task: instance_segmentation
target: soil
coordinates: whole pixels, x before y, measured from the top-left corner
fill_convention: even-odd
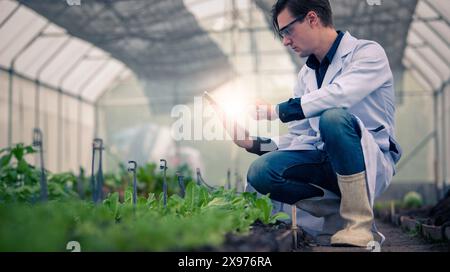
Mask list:
[[[368,252],[364,249],[351,247],[327,247],[315,245],[310,237],[304,234],[300,228],[298,231],[298,244],[297,249],[293,250],[293,243],[292,232],[289,225],[284,223],[268,226],[258,223],[254,224],[250,233],[246,236],[228,235],[224,244],[218,248],[204,247],[198,251],[236,252],[316,252]],[[382,252],[446,252],[450,251],[450,242],[436,243],[431,243],[419,237],[403,232],[399,227],[379,221],[377,221],[377,228],[386,236],[386,240],[381,249]]]
[[[430,211],[429,214],[431,223],[437,226],[450,226],[450,190],[449,190],[443,199],[438,202]]]
[[[240,252],[327,252],[367,252],[368,250],[364,248],[346,247],[333,247],[317,246],[314,242],[312,238],[307,235],[299,228],[297,232],[297,248],[293,247],[293,233],[290,225],[282,222],[272,225],[265,225],[256,221],[248,235],[227,235],[225,243],[219,247],[203,247],[197,251]],[[450,252],[450,241],[437,243],[430,242],[422,238],[416,234],[404,232],[400,227],[381,221],[383,220],[377,219],[377,226],[380,232],[384,234],[386,239],[381,248],[381,252]],[[405,210],[397,211],[402,215],[408,215],[415,218],[421,219],[431,225],[442,226],[450,226],[450,190],[444,198],[433,207],[424,207],[419,209]]]

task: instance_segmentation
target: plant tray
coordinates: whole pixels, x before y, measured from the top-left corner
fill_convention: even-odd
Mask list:
[[[422,225],[422,235],[427,239],[435,241],[439,241],[443,240],[443,234],[442,227],[438,226],[423,224]]]
[[[402,216],[400,217],[401,227],[407,231],[413,231],[420,227],[420,223],[415,219],[407,216]]]

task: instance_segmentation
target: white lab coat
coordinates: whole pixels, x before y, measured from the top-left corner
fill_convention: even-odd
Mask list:
[[[385,191],[389,185],[395,172],[395,163],[400,159],[401,150],[394,138],[394,124],[395,98],[393,77],[386,54],[382,47],[373,41],[361,40],[357,39],[347,32],[343,37],[334,57],[327,71],[321,88],[318,90],[315,71],[304,65],[298,75],[298,80],[294,90],[294,97],[301,97],[301,105],[306,119],[288,123],[289,133],[277,138],[273,138],[280,150],[322,150],[324,145],[321,139],[319,129],[319,122],[320,116],[325,110],[333,108],[344,108],[357,117],[362,133],[361,141],[365,162],[369,197],[372,207],[375,198]],[[321,221],[309,215],[301,214],[299,224],[307,229],[320,232],[321,226]],[[289,212],[291,208],[287,207],[285,211]]]

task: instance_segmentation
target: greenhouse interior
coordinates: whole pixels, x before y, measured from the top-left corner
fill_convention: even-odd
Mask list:
[[[6,0],[0,0],[0,252],[111,251],[252,251],[261,252],[398,251],[441,252],[450,250],[450,2],[446,0],[330,0],[333,22],[332,28],[323,25],[323,15],[310,8],[302,21],[293,17],[288,3],[273,17],[276,0]],[[322,192],[328,191],[313,183],[313,167],[328,164],[333,175],[324,182],[337,189],[337,215],[345,222],[344,203],[350,202],[341,182],[345,176],[334,170],[346,157],[333,153],[325,138],[325,114],[334,106],[358,120],[348,128],[359,132],[365,171],[362,179],[367,185],[369,212],[372,218],[364,245],[332,246],[338,234],[333,232],[330,245],[316,239],[324,232],[328,217],[322,214],[317,216],[299,203],[306,197],[283,201],[298,191],[296,187],[288,192],[288,184],[301,184]],[[339,30],[340,44],[335,54],[351,42],[359,44],[341,64],[350,66],[334,79],[325,71],[325,81],[312,90],[305,86],[308,74],[316,78],[309,62],[314,53],[300,56],[293,42],[307,38],[295,36],[303,25],[319,21],[311,31]],[[304,154],[302,149],[282,150],[281,144],[263,155],[252,152],[257,141],[294,133],[300,143],[308,137],[320,137],[319,126],[326,149],[312,145],[327,161],[305,163],[306,169],[298,169],[296,181],[283,175],[294,161],[269,154]],[[393,80],[352,102],[342,98],[350,87],[370,88],[387,76]],[[389,129],[380,128],[388,136],[378,135],[368,111],[379,112]],[[367,75],[380,65],[376,48],[384,49],[387,67],[372,78]],[[286,119],[284,109],[300,102],[302,119]],[[245,146],[233,138],[241,128],[253,145]],[[393,136],[401,148],[399,161],[391,157]],[[365,152],[364,137],[377,148],[374,157]],[[258,118],[258,110],[264,108],[281,118]],[[389,137],[388,152],[378,146],[377,137]],[[288,0],[311,6],[328,0]],[[377,183],[388,177],[381,189],[376,184],[375,200],[369,179]],[[395,115],[386,103],[392,103],[386,89],[393,91]],[[317,36],[303,45],[320,47]],[[305,124],[312,127],[306,135],[300,135]],[[343,142],[346,136],[342,136],[329,142]],[[367,62],[357,64],[360,54]]]

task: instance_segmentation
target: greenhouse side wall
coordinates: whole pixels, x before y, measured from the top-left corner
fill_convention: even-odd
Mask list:
[[[78,173],[80,165],[89,172],[91,145],[94,134],[94,107],[68,95],[60,94],[55,90],[39,85],[40,94],[39,101],[39,116],[35,116],[35,107],[37,87],[33,81],[14,76],[13,81],[12,118],[12,144],[21,143],[32,145],[32,131],[38,121],[43,134],[45,167],[49,170],[55,172],[71,171]],[[8,147],[9,115],[9,73],[2,71],[0,75],[1,88],[0,97],[0,123],[1,127],[0,148]],[[59,99],[62,103],[59,108]]]

